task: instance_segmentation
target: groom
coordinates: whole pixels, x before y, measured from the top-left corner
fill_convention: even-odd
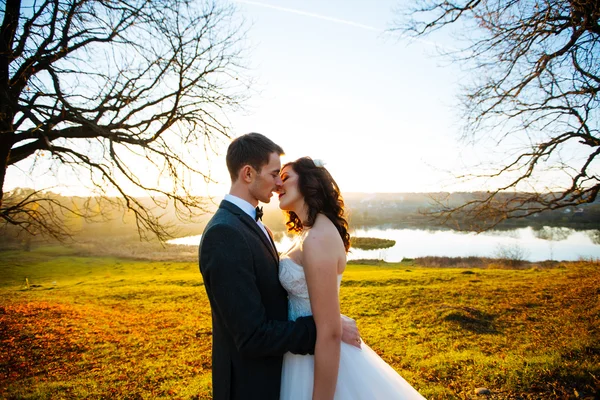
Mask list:
[[[270,232],[262,223],[256,209],[258,202],[268,203],[273,194],[282,184],[280,175],[282,148],[261,134],[251,133],[236,138],[228,147],[226,161],[232,182],[230,191],[221,203],[218,210],[206,226],[200,244],[200,268],[211,307],[213,331],[212,368],[213,396],[214,400],[237,399],[279,399],[279,394],[283,354],[289,351],[298,354],[313,354],[316,338],[316,327],[312,317],[304,317],[294,321],[287,321],[287,293],[280,284],[278,276],[279,257]],[[357,346],[358,331],[353,320],[342,319],[343,330],[342,341]]]

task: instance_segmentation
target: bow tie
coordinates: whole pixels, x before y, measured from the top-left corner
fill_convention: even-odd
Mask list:
[[[263,212],[263,211],[262,207],[258,207],[258,205],[255,209],[256,213],[255,218],[256,221],[261,220],[262,220]]]

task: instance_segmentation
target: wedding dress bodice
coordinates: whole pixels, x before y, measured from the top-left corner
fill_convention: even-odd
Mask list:
[[[307,285],[303,267],[299,265],[286,255],[280,258],[279,278],[282,285],[288,294],[288,320],[295,320],[300,317],[312,315],[312,313]],[[341,273],[338,277],[338,292],[342,279]]]
[[[349,400],[364,399],[387,400],[426,400],[389,365],[384,362],[372,349],[363,342],[360,349],[342,342],[340,349],[340,357],[336,388],[334,400]],[[297,354],[286,352],[283,358],[282,375],[280,395],[280,400],[311,400],[313,395],[314,365],[314,356]],[[281,255],[279,269],[279,278],[282,285],[288,293],[288,320],[295,320],[300,317],[312,315],[308,289],[303,267],[287,255]],[[338,294],[342,278],[339,273],[337,284]]]

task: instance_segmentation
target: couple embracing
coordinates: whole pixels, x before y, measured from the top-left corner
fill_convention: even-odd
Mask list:
[[[212,375],[214,399],[284,400],[329,399],[422,399],[424,398],[362,341],[354,321],[340,314],[339,289],[350,243],[343,201],[338,186],[323,165],[306,157],[281,166],[282,148],[261,134],[251,133],[234,139],[227,150],[226,161],[232,182],[231,189],[206,227],[200,245],[200,268],[211,307],[213,330]],[[279,194],[280,208],[286,212],[288,230],[297,234],[293,246],[279,257],[270,229],[261,222],[262,211],[257,207],[259,202],[269,203],[274,191]]]

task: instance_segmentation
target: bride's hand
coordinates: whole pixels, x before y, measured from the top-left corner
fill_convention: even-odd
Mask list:
[[[344,315],[341,315],[342,327],[342,341],[358,348],[361,348],[361,343],[360,334],[356,324],[356,321]]]

